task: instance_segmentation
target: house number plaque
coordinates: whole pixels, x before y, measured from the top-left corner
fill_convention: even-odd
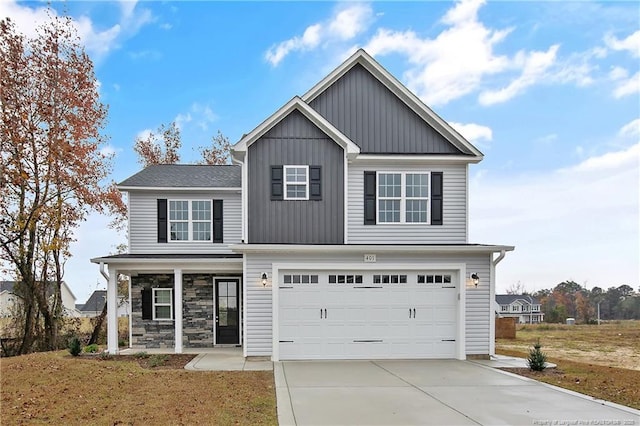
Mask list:
[[[364,262],[367,263],[375,263],[376,261],[376,255],[374,254],[364,254]]]

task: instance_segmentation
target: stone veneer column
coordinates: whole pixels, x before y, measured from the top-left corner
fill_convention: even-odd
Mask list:
[[[183,352],[183,292],[182,269],[174,269],[174,301],[175,305],[174,309],[175,313],[175,353],[179,354]]]

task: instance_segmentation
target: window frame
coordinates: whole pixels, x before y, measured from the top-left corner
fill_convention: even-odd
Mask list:
[[[430,203],[432,198],[431,195],[432,188],[431,181],[431,171],[396,171],[390,170],[388,171],[376,171],[376,223],[386,225],[395,225],[399,224],[406,225],[431,225],[431,208]],[[398,173],[401,178],[400,182],[401,192],[400,197],[383,197],[379,195],[380,185],[381,180],[379,175],[397,175]],[[427,197],[407,197],[406,184],[407,175],[425,175],[427,179]],[[382,221],[380,215],[380,200],[400,200],[400,221],[394,222]],[[426,221],[422,222],[410,222],[406,220],[406,205],[407,201],[419,201],[422,200],[426,202]]]
[[[309,178],[310,180],[309,171],[309,165],[283,165],[283,200],[300,201],[305,201],[309,200],[310,187]],[[305,182],[288,182],[287,177],[287,169],[298,169],[301,168],[305,170]],[[293,185],[304,186],[305,190],[305,197],[289,197],[287,189],[289,185]]]
[[[152,288],[152,320],[157,321],[174,321],[173,296],[173,288],[168,288],[160,287],[158,288]],[[169,291],[169,303],[156,303],[156,293],[159,291]],[[165,306],[169,306],[169,310],[170,318],[158,318],[156,310],[157,307],[163,307]]]
[[[167,199],[167,242],[174,243],[213,242],[213,200],[200,198],[191,198],[189,199]],[[194,239],[194,223],[207,223],[207,220],[194,220],[193,209],[193,202],[205,202],[209,204],[209,217],[208,221],[209,225],[209,239]],[[171,220],[171,203],[175,202],[187,202],[187,220]],[[173,239],[171,228],[171,223],[184,223],[187,222],[187,234],[188,238],[183,240]]]

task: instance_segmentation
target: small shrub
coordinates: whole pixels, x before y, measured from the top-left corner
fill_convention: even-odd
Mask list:
[[[105,350],[98,355],[99,359],[104,360],[109,360],[113,359],[113,355],[112,355],[107,351]]]
[[[147,352],[143,351],[132,354],[134,355],[132,356],[137,359],[144,359],[149,358],[149,354]]]
[[[70,339],[68,346],[69,353],[74,357],[79,355],[81,351],[81,344],[79,339],[76,335]]]
[[[94,353],[98,352],[98,345],[96,344],[93,344],[85,346],[84,351],[86,353]]]
[[[542,371],[545,369],[545,365],[547,360],[547,356],[541,350],[542,345],[538,339],[529,353],[527,360],[528,365],[530,370],[537,371]]]
[[[157,354],[149,357],[149,366],[153,368],[154,367],[162,366],[168,359],[168,355],[164,354]]]

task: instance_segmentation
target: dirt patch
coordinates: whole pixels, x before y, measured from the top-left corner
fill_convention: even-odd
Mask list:
[[[505,370],[543,382],[588,395],[597,398],[617,403],[634,408],[640,409],[640,388],[638,384],[640,380],[640,371],[599,365],[592,363],[585,363],[555,358],[549,358],[550,362],[557,364],[557,368],[546,369],[541,372],[532,371],[527,368],[501,368]],[[499,350],[498,353],[511,356],[526,357],[526,353],[513,351]]]
[[[166,424],[277,425],[275,389],[272,372],[255,371],[247,372],[196,372],[183,370],[184,366],[193,355],[169,355],[164,366],[148,369],[144,368],[131,356],[118,356],[108,360],[101,360],[94,356],[70,357],[64,350],[2,359],[0,363],[0,377],[2,416],[2,425],[43,424]]]
[[[600,365],[607,367],[614,367],[640,371],[640,321],[618,321],[599,325],[575,325],[571,326],[558,324],[522,325],[517,327],[516,340],[496,339],[496,349],[508,350],[527,353],[535,342],[539,339],[542,345],[542,350],[550,357]]]

